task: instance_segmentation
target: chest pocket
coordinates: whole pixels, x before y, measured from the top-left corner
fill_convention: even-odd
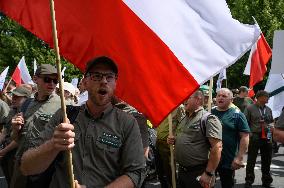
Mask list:
[[[188,135],[188,137],[191,141],[192,143],[197,142],[200,140],[204,139],[204,135],[203,137],[201,130],[200,123],[199,121],[193,124],[187,125],[185,125],[182,132]]]
[[[96,146],[100,149],[102,149],[106,151],[113,152],[117,152],[121,146],[122,145],[121,138],[115,135],[109,133],[103,132],[102,135],[99,136],[96,141]]]

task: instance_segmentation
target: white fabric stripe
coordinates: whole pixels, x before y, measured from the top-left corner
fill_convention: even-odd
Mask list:
[[[3,90],[3,87],[8,73],[9,67],[10,66],[6,67],[4,71],[1,73],[0,78],[0,90]]]
[[[214,3],[210,0],[199,0],[195,1],[189,0],[154,0],[150,1],[146,0],[124,0],[125,3],[143,22],[156,33],[173,52],[179,60],[196,80],[200,84],[208,80],[211,76],[216,74],[223,68],[227,67],[241,57],[256,40],[260,33],[256,26],[244,25],[233,19],[225,1],[221,0],[214,1]]]
[[[24,56],[23,56],[20,61],[18,65],[18,67],[21,73],[21,79],[22,79],[24,83],[29,84],[27,83],[32,84],[33,84],[33,82],[29,73],[28,69],[26,65]]]
[[[243,74],[248,75],[250,75],[251,63],[252,63],[251,61],[252,55],[257,49],[257,44],[261,37],[260,35],[258,38],[258,39],[254,45],[252,46],[248,60]]]

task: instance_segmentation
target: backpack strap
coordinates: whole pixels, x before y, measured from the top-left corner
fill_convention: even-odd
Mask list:
[[[66,107],[66,113],[68,118],[70,122],[70,124],[73,124],[75,121],[78,115],[80,110],[80,106],[76,106],[68,105]]]
[[[33,99],[34,98],[29,98],[25,100],[25,101],[20,108],[20,113],[21,111],[24,115],[25,113],[28,108],[28,107],[32,101]]]
[[[206,138],[206,128],[208,117],[208,116],[212,114],[208,112],[205,112],[202,116],[200,120],[200,128],[202,133]]]

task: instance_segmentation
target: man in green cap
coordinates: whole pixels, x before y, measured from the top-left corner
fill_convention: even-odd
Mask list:
[[[0,136],[0,141],[2,145],[2,149],[0,150],[1,166],[6,179],[6,181],[9,187],[10,187],[10,183],[11,177],[13,173],[14,163],[14,156],[18,145],[12,138],[12,132],[11,121],[12,117],[18,113],[20,108],[20,107],[26,99],[30,97],[32,91],[24,84],[17,87],[17,88],[12,91],[12,98],[11,107],[5,123],[1,133]]]
[[[11,182],[11,187],[17,188],[18,187],[32,187],[32,184],[36,184],[36,182],[40,182],[43,186],[49,183],[51,177],[48,177],[44,175],[40,176],[32,177],[27,178],[21,174],[19,169],[20,161],[22,154],[28,147],[28,143],[33,139],[37,138],[44,129],[46,124],[53,115],[60,107],[60,100],[59,96],[54,93],[56,86],[58,82],[58,78],[57,69],[53,66],[49,64],[41,64],[36,71],[33,80],[37,86],[37,92],[34,97],[27,100],[23,104],[19,113],[14,116],[12,120],[13,133],[15,137],[15,140],[18,144],[18,148],[15,156],[16,162],[13,176]]]

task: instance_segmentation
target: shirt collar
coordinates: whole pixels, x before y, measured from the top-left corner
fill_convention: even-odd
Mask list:
[[[47,96],[46,97],[44,100],[39,100],[37,99],[38,93],[38,92],[34,94],[34,100],[40,102],[44,102],[49,100],[55,96],[56,95],[58,94],[52,93],[51,95]]]
[[[86,103],[82,105],[85,111],[85,114],[90,118],[97,119],[101,119],[103,118],[112,111],[113,107],[114,108],[112,104],[108,105],[107,107],[101,114],[98,118],[94,118],[89,109],[87,105],[87,103]]]

